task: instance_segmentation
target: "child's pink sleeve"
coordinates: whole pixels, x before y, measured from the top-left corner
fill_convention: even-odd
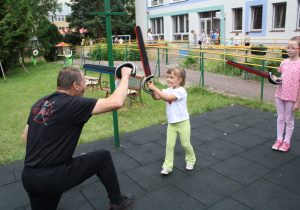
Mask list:
[[[282,68],[284,67],[282,67],[284,64],[283,65],[284,61],[282,61],[278,69],[278,72],[282,73]]]

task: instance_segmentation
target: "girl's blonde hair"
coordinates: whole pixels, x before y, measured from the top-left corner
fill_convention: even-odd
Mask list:
[[[289,40],[292,41],[296,41],[298,44],[298,48],[300,48],[300,37],[298,36],[294,36],[296,37],[293,37]],[[300,54],[299,52],[299,56],[300,58]]]
[[[182,68],[177,67],[173,67],[173,68],[168,69],[167,74],[171,74],[173,72],[176,77],[177,75],[177,77],[182,79],[181,83],[180,84],[183,88],[185,84],[186,74],[185,70]]]

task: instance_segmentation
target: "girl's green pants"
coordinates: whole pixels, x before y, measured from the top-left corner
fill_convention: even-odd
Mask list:
[[[174,154],[174,148],[176,143],[177,135],[179,134],[180,139],[182,147],[183,147],[186,153],[185,159],[186,163],[190,163],[191,162],[195,163],[196,159],[194,151],[192,146],[190,142],[191,130],[190,121],[189,119],[184,121],[176,123],[169,123],[168,125],[167,132],[166,153],[165,160],[163,166],[164,167],[168,167],[168,170],[171,171],[173,170]]]

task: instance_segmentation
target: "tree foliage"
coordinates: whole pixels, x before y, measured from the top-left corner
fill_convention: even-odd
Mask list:
[[[34,29],[38,23],[40,19],[48,15],[48,11],[55,11],[58,7],[57,0],[1,0],[0,7],[0,32],[1,36],[0,43],[0,59],[3,60],[2,62],[5,72],[15,63],[19,61],[19,54],[23,57],[25,48],[27,48],[31,38],[34,36]]]
[[[41,54],[45,59],[45,60],[49,62],[53,62],[55,59],[55,53],[56,47],[55,47],[59,42],[63,40],[63,36],[59,34],[57,26],[49,21],[46,17],[44,17],[40,19],[38,26],[36,30],[36,34],[38,39],[41,44],[41,46],[44,51],[41,52]]]
[[[91,15],[88,13],[93,12],[104,12],[105,10],[104,6],[105,0],[96,0],[91,2],[90,0],[71,0],[68,5],[71,7],[72,13],[68,16],[67,21],[70,22],[70,27],[73,27],[77,29],[84,28],[88,30],[93,38],[97,37],[98,38],[102,37],[106,37],[105,16]],[[134,36],[135,16],[135,7],[134,0],[110,0],[110,12],[127,12],[129,15],[116,16],[112,16],[111,18],[112,34],[126,34]]]
[[[19,55],[22,54],[28,43],[31,37],[31,33],[33,26],[33,17],[31,9],[28,0],[0,0],[4,1],[0,8],[0,32],[1,36],[0,43],[0,59],[3,60],[3,66],[6,71],[13,63],[18,61]]]

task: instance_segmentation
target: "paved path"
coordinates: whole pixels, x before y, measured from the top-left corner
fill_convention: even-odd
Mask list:
[[[250,98],[254,99],[261,100],[261,82],[246,80],[240,77],[235,77],[205,72],[204,75],[204,81],[205,87],[213,91],[233,96],[238,96],[242,98]],[[264,85],[263,97],[263,101],[273,103],[275,104],[275,93],[277,86],[266,83]],[[168,65],[166,65],[165,59],[161,59],[160,66],[160,75],[162,79],[166,77],[166,73],[169,68],[178,65],[178,57],[170,56],[169,60]],[[201,73],[202,72],[190,69],[186,69],[187,74],[186,81],[187,84],[200,84]],[[143,67],[141,61],[134,61],[133,63],[137,66],[139,70],[139,74],[144,75],[143,71]],[[149,60],[149,65],[153,74],[155,72],[157,60]],[[80,60],[75,60],[73,65],[80,65]],[[114,65],[117,66],[123,62],[120,61],[114,61]],[[101,65],[108,65],[108,61],[101,61]],[[86,60],[86,63],[93,62],[93,61]],[[157,67],[156,76],[159,75]],[[95,64],[99,64],[96,61]]]
[[[258,110],[238,105],[234,105],[192,116],[191,117],[192,136],[191,141],[196,154],[197,160],[194,171],[185,171],[184,151],[178,140],[175,149],[175,159],[173,172],[167,176],[162,176],[160,172],[165,153],[166,125],[158,125],[120,135],[121,147],[115,149],[113,137],[78,146],[75,152],[75,156],[102,148],[110,150],[112,154],[122,191],[135,194],[136,200],[132,210],[156,210],[160,209],[177,210],[207,209],[211,210],[230,209],[243,209],[298,210],[300,205],[300,182],[299,178],[300,170],[300,121],[296,120],[296,128],[293,136],[291,150],[286,153],[271,150],[271,146],[276,136],[276,118],[273,113]],[[31,210],[29,200],[21,182],[21,173],[24,161],[18,161],[0,166],[0,210],[16,209],[21,210]],[[103,186],[95,175],[73,189],[63,194],[58,209],[69,210],[90,210],[95,209],[104,210],[108,209],[108,200]]]

